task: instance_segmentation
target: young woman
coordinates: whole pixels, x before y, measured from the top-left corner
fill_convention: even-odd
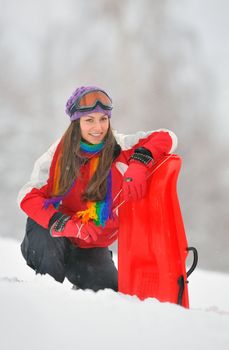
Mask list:
[[[35,166],[35,172],[43,176],[33,177],[29,183],[21,190],[19,197],[20,207],[28,216],[26,228],[26,234],[21,246],[22,253],[28,265],[38,273],[43,274],[47,273],[60,282],[64,281],[65,277],[79,289],[91,289],[95,291],[106,288],[117,290],[117,271],[114,265],[111,254],[108,248],[118,237],[119,222],[117,209],[121,201],[130,199],[137,200],[143,197],[146,191],[146,179],[150,168],[158,159],[173,151],[176,145],[176,136],[170,131],[159,130],[146,134],[140,139],[130,146],[125,146],[125,138],[131,145],[130,138],[116,134],[115,138],[110,123],[112,108],[112,100],[105,91],[97,87],[78,87],[66,103],[66,112],[69,116],[71,123],[60,141],[48,151],[48,159],[45,164],[44,155]],[[42,165],[46,164],[45,171],[41,172]],[[122,149],[119,144],[119,138],[122,144]]]

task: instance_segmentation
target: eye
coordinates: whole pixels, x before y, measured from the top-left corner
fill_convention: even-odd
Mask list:
[[[107,121],[108,119],[109,118],[105,116],[100,119],[103,121]]]
[[[86,122],[90,123],[93,122],[93,119],[89,118],[91,119],[86,119]]]

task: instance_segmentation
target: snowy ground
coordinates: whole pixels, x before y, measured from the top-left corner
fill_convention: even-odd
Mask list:
[[[47,276],[34,275],[33,271],[27,266],[20,254],[19,244],[15,241],[0,239],[0,350],[7,350],[26,349],[31,350],[43,349],[54,350],[119,349],[150,349],[189,350],[193,349],[224,350],[229,349],[229,300],[228,296],[229,284],[229,275],[198,271],[194,272],[190,277],[189,289],[191,309],[187,310],[181,307],[167,303],[161,303],[153,299],[148,299],[143,302],[136,297],[132,297],[106,290],[96,293],[89,291],[75,291],[71,289],[71,285],[66,281],[63,285],[56,282]]]

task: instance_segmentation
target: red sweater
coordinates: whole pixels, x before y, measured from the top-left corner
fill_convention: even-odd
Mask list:
[[[77,212],[87,209],[85,201],[82,201],[81,195],[84,191],[87,185],[88,174],[90,165],[90,161],[81,167],[81,176],[78,178],[70,192],[64,197],[58,210],[51,205],[46,210],[44,207],[44,200],[50,197],[53,181],[54,171],[58,153],[60,147],[57,147],[52,160],[47,181],[44,185],[39,188],[38,186],[31,189],[30,192],[25,195],[20,204],[21,208],[27,215],[43,227],[47,229],[51,218],[55,213],[59,211],[65,214],[72,216]],[[133,154],[135,148],[144,147],[150,150],[155,161],[160,158],[165,154],[169,153],[173,146],[173,141],[169,133],[170,132],[159,131],[154,132],[144,139],[140,139],[138,143],[130,149],[121,152],[119,156],[112,162],[112,199],[113,197],[112,211],[116,208],[120,202],[120,195],[118,195],[122,187],[123,175],[127,169],[130,156]],[[117,239],[118,235],[117,227],[113,225],[113,221],[109,219],[106,224],[101,235],[99,235],[98,240],[89,244],[84,241],[77,238],[69,238],[73,244],[83,248],[100,247],[105,247],[110,245]]]

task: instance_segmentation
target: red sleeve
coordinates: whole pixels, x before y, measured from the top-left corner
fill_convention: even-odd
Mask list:
[[[22,210],[32,219],[45,228],[48,228],[48,225],[51,218],[57,211],[51,204],[47,209],[45,208],[44,207],[44,201],[47,197],[47,189],[48,185],[46,185],[39,189],[35,188],[33,188],[23,199],[20,205]]]
[[[45,228],[48,228],[49,222],[51,218],[54,214],[58,212],[51,204],[47,209],[44,206],[45,199],[50,198],[53,180],[54,171],[60,147],[60,143],[56,150],[52,160],[49,172],[49,176],[46,182],[41,188],[35,187],[31,190],[25,195],[20,204],[21,209],[32,219]]]
[[[168,131],[156,131],[154,132],[153,132],[147,137],[143,139],[140,139],[138,143],[132,147],[132,149],[126,151],[122,151],[122,153],[126,158],[127,161],[129,158],[133,153],[135,149],[140,147],[144,147],[150,151],[151,151],[154,160],[158,160],[160,158],[164,155],[169,153],[172,147],[173,143],[172,139]]]
[[[172,147],[172,139],[168,132],[162,131],[158,131],[160,132],[154,132],[145,139],[141,145],[141,147],[145,147],[146,149],[150,150],[153,156],[154,160],[156,160],[162,157],[163,155],[168,154]]]

